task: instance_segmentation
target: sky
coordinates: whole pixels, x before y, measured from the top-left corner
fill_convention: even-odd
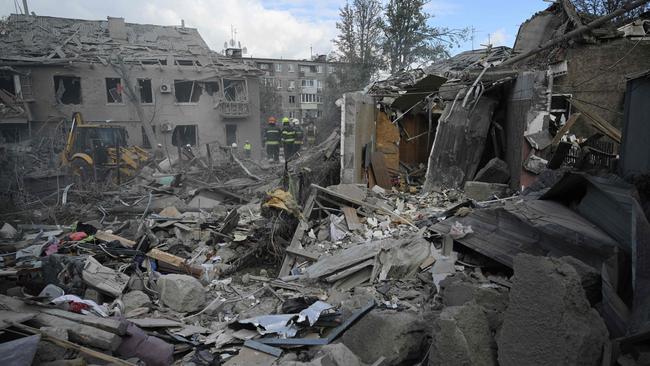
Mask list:
[[[96,20],[105,20],[107,16],[124,17],[126,22],[166,25],[180,25],[183,18],[186,26],[197,28],[212,50],[220,51],[232,35],[248,50],[248,57],[290,58],[306,59],[313,54],[329,54],[333,49],[332,41],[337,35],[335,24],[338,18],[338,9],[345,4],[344,0],[128,0],[28,0],[29,11],[41,15]],[[432,26],[455,28],[473,27],[473,43],[470,39],[452,50],[452,54],[475,48],[490,41],[494,45],[512,46],[520,24],[532,16],[536,12],[544,9],[550,4],[542,0],[431,0],[426,6],[427,12],[435,16],[429,21]],[[0,17],[16,12],[16,6],[22,6],[22,0],[0,0]]]

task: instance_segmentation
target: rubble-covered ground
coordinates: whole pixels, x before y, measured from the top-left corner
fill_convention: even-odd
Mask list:
[[[206,169],[202,159],[179,162],[165,173],[148,166],[133,180],[116,187],[109,182],[76,183],[58,189],[56,195],[2,215],[0,310],[3,364],[68,365],[100,364],[137,365],[432,365],[598,365],[613,353],[608,328],[604,321],[600,269],[573,256],[525,249],[528,238],[521,237],[521,253],[508,253],[511,263],[483,254],[472,245],[506,231],[477,222],[476,215],[500,216],[530,206],[535,199],[522,196],[478,202],[453,189],[423,194],[416,185],[390,189],[338,183],[338,135],[334,134],[327,141],[285,164],[271,165],[233,157]],[[641,347],[616,350],[622,365],[635,364],[649,355]]]

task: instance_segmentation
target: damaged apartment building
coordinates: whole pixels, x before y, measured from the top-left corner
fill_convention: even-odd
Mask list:
[[[254,157],[260,154],[261,135],[259,120],[259,70],[211,51],[196,29],[182,26],[164,26],[126,23],[123,18],[108,17],[107,21],[94,21],[19,14],[13,14],[0,23],[0,137],[4,144],[22,143],[36,137],[53,136],[56,144],[63,144],[73,112],[80,112],[87,123],[121,125],[128,133],[128,144],[150,148],[160,144],[167,153],[173,155],[179,147],[189,145],[202,154],[248,140],[252,143]]]
[[[342,178],[344,182],[412,180],[424,182],[426,191],[444,188],[462,188],[504,194],[529,187],[544,170],[571,166],[583,169],[614,169],[612,162],[619,153],[623,156],[618,168],[639,172],[648,169],[631,153],[625,154],[626,145],[621,133],[623,129],[634,130],[627,148],[639,153],[639,140],[648,136],[640,117],[647,105],[640,101],[646,90],[650,53],[649,21],[646,14],[633,21],[617,26],[596,24],[595,17],[577,13],[570,1],[558,1],[520,26],[514,48],[498,47],[464,52],[449,59],[437,62],[427,68],[404,72],[373,84],[366,93],[346,93],[342,116]],[[647,160],[647,152],[640,153]]]

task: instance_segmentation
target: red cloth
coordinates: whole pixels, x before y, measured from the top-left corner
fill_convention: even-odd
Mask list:
[[[84,239],[89,236],[84,232],[76,232],[70,234],[69,237],[71,241],[79,241]]]

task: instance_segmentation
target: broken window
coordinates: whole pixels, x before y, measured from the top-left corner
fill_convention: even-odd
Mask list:
[[[296,101],[295,96],[296,95],[290,95],[288,98],[289,104],[295,104]]]
[[[278,63],[276,63],[275,66],[275,71],[278,72],[282,72],[282,64]]]
[[[70,76],[53,76],[54,84],[55,97],[58,104],[81,104],[82,101],[81,94],[80,77]]]
[[[152,148],[151,143],[149,140],[144,127],[141,127],[142,139],[142,147],[145,148]],[[152,127],[154,134],[156,130],[156,126],[154,125],[152,125]]]
[[[224,97],[226,101],[232,102],[236,101],[241,102],[247,101],[247,95],[246,84],[245,80],[223,79],[224,91]]]
[[[2,129],[0,129],[0,143],[16,143],[21,141],[20,135],[20,131],[18,127],[11,127],[16,125],[4,125]]]
[[[292,80],[290,81],[289,82],[289,90],[291,90],[295,89],[295,82],[296,81]]]
[[[318,65],[317,68],[317,72],[319,73],[323,73],[323,67],[322,65]]]
[[[571,105],[569,101],[572,95],[568,94],[553,94],[551,100],[550,112],[551,118],[551,122],[550,131],[552,134],[556,133],[559,128],[565,124],[571,114]]]
[[[175,59],[175,64],[181,66],[194,66],[195,62],[195,61],[191,60]],[[197,62],[196,62],[197,66],[199,66],[201,65]]]
[[[211,96],[212,96],[216,93],[219,93],[220,89],[220,83],[215,81],[211,81],[213,82],[205,82],[204,85],[205,91]]]
[[[151,79],[137,79],[139,91],[140,98],[140,102],[144,104],[152,104],[153,102],[153,95]]]
[[[167,59],[143,59],[139,61],[144,65],[167,65]]]
[[[311,79],[305,79],[301,80],[301,86],[304,87],[311,87],[315,86],[315,80]]]
[[[122,82],[120,78],[106,78],[105,81],[106,93],[107,99],[107,103],[112,104],[123,104],[123,97],[122,99],[123,92],[123,87]]]
[[[328,66],[328,68],[330,73],[335,73],[336,71],[336,67],[332,65]]]
[[[14,81],[13,74],[7,73],[0,73],[0,90],[4,91],[12,95],[15,95],[16,93]]]
[[[270,68],[269,64],[265,63],[259,63],[258,65],[259,69],[264,70],[269,70]]]
[[[293,64],[288,64],[288,71],[291,72],[295,72],[295,65]]]
[[[174,128],[172,136],[172,146],[185,146],[189,144],[191,146],[197,146],[197,125],[179,125]]]
[[[198,82],[194,81],[184,80],[174,80],[174,92],[177,103],[198,103],[202,90],[202,89]]]
[[[230,125],[226,125],[226,142],[227,146],[231,146],[232,144],[237,142],[237,127],[236,125],[232,125],[228,124]]]

